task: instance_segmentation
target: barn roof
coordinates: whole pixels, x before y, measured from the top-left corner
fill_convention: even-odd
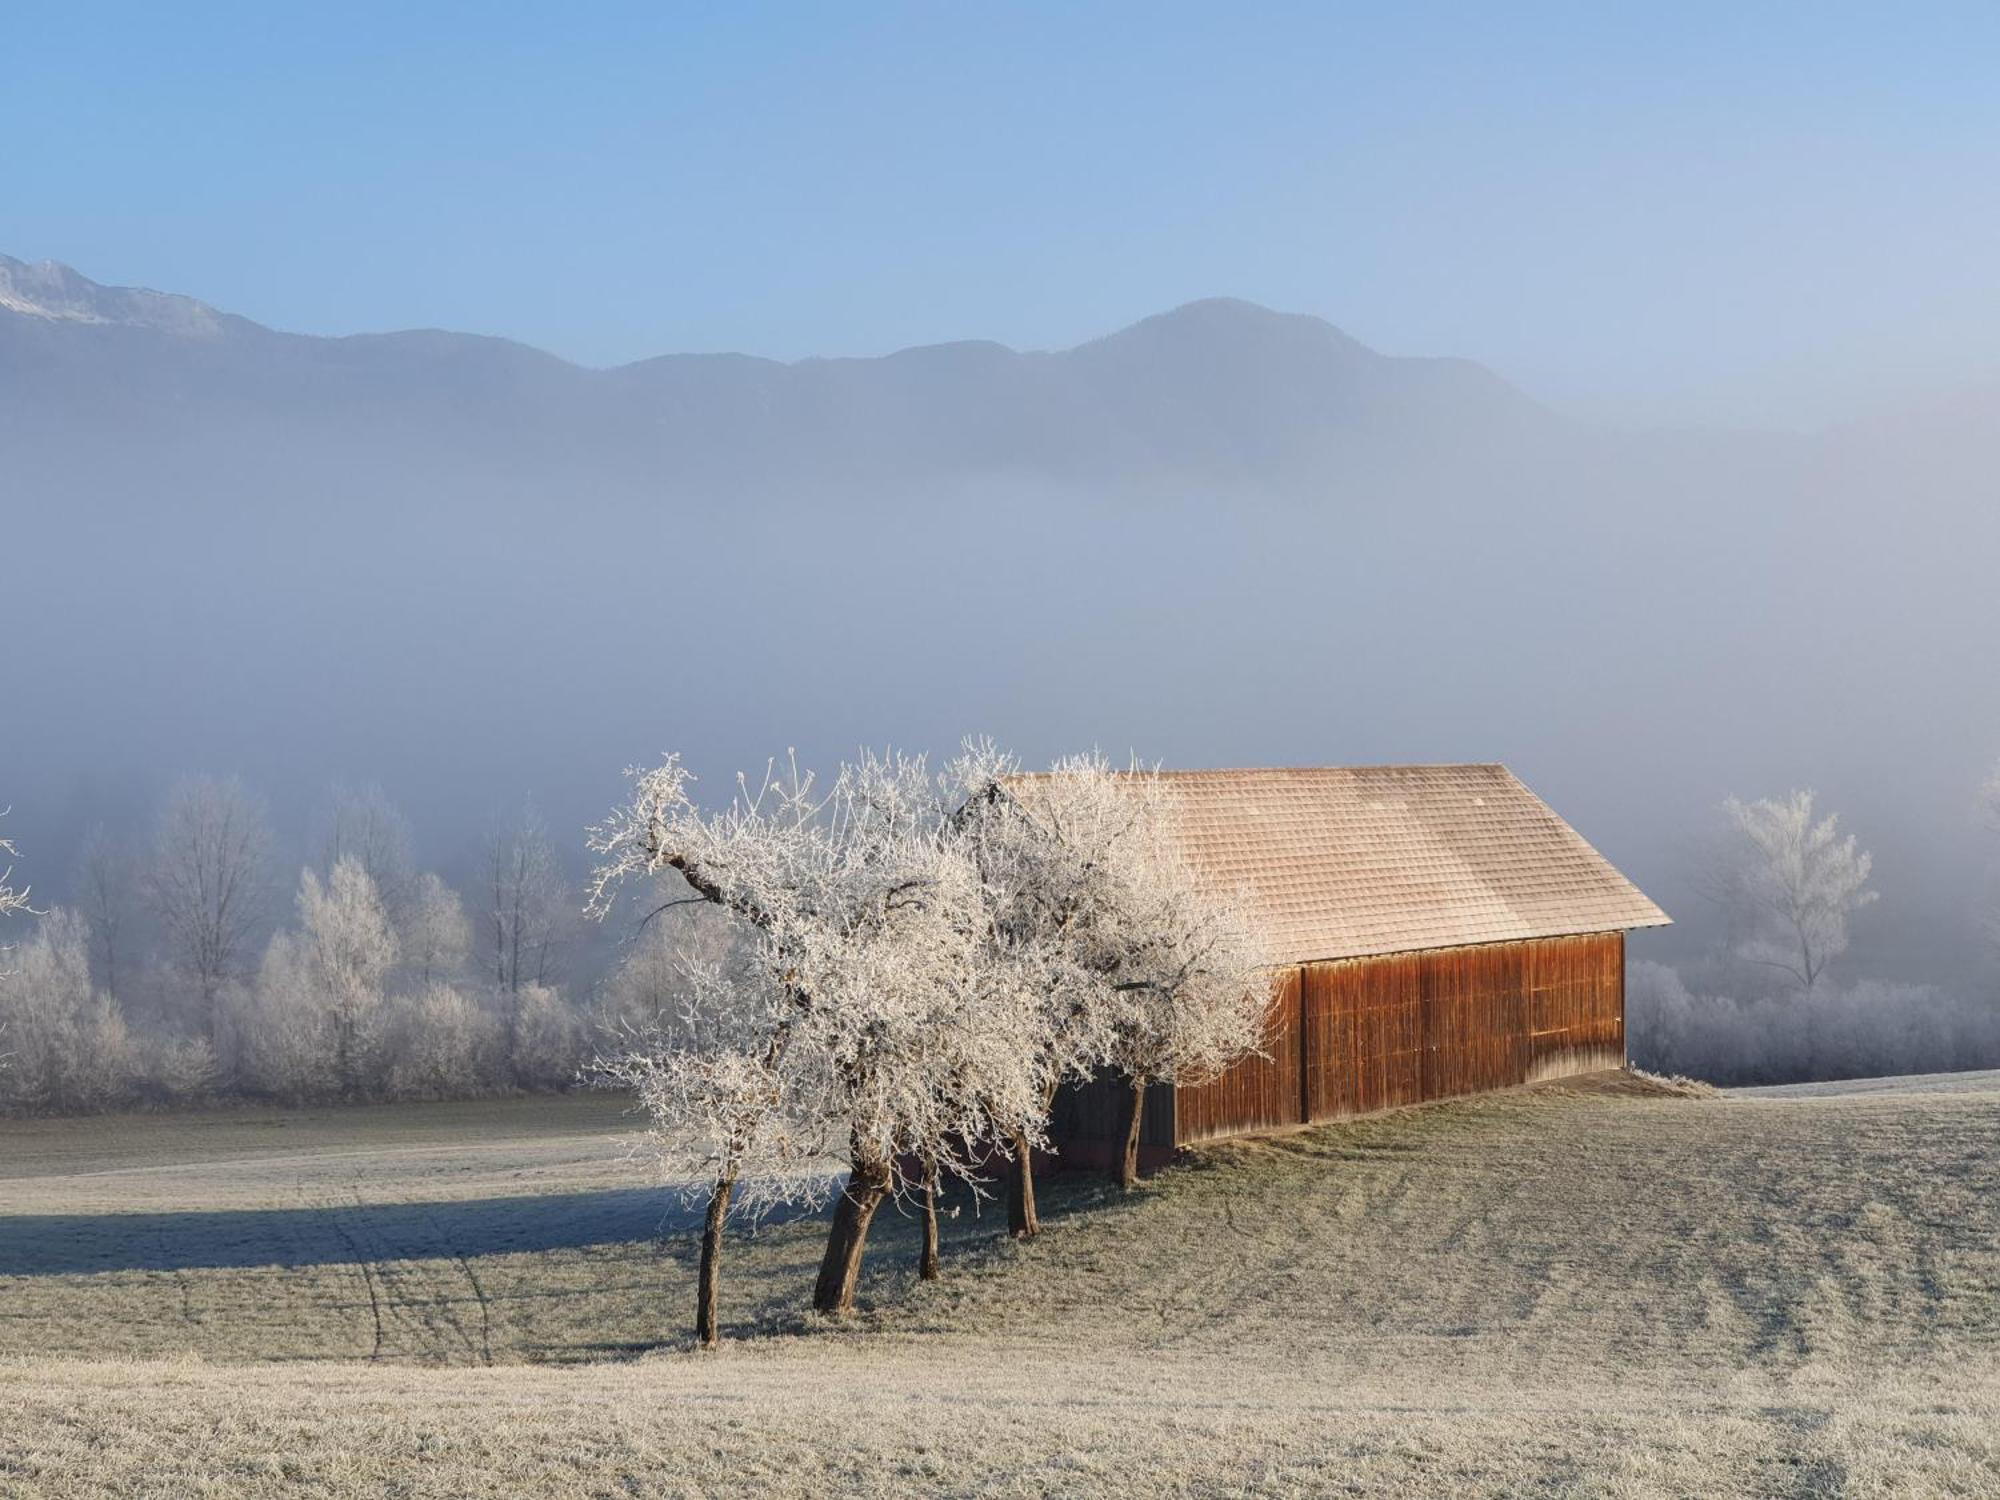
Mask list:
[[[1241,893],[1264,925],[1274,964],[1340,959],[1422,949],[1659,926],[1671,920],[1502,764],[1469,764],[1161,772],[1186,857],[1202,875]],[[1017,777],[1014,790],[1027,793],[1035,777]]]

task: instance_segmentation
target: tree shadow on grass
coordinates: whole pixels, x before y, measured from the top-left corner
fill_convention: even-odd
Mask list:
[[[794,1285],[773,1283],[767,1276],[753,1283],[732,1273],[739,1247],[734,1238],[724,1254],[725,1337],[730,1340],[816,1335],[837,1327],[869,1328],[877,1318],[907,1307],[922,1286],[916,1271],[923,1230],[918,1200],[884,1203],[871,1228],[857,1302],[858,1318],[850,1325],[830,1321],[810,1312],[810,1273]],[[951,1185],[940,1199],[941,1289],[949,1296],[955,1283],[1001,1271],[1018,1253],[1033,1253],[1034,1242],[1016,1242],[1009,1233],[1004,1183],[988,1182],[989,1195],[981,1199],[962,1185]],[[1069,1171],[1038,1176],[1037,1190],[1041,1219],[1046,1230],[1069,1220],[1106,1212],[1121,1213],[1141,1208],[1151,1195],[1125,1193],[1097,1172]],[[665,1255],[682,1256],[691,1277],[699,1255],[695,1237],[685,1236],[662,1248]],[[816,1234],[814,1226],[799,1224],[798,1232]],[[780,1227],[768,1219],[759,1233]]]
[[[536,1253],[657,1239],[698,1229],[701,1213],[657,1189],[638,1188],[448,1201],[333,1204],[292,1208],[141,1213],[0,1215],[0,1276],[32,1276],[318,1265]]]

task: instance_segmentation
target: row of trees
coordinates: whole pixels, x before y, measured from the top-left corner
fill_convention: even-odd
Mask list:
[[[890,1198],[921,1202],[926,1228],[921,1274],[936,1276],[936,1195],[947,1180],[981,1189],[990,1162],[1007,1162],[1012,1231],[1034,1235],[1033,1151],[1046,1146],[1050,1105],[1061,1083],[1113,1069],[1131,1081],[1129,1127],[1120,1180],[1136,1182],[1140,1111],[1149,1082],[1211,1075],[1259,1044],[1269,999],[1256,936],[1236,902],[1198,882],[1176,851],[1159,779],[1082,756],[1029,779],[991,745],[972,745],[938,772],[916,757],[862,755],[823,787],[795,767],[754,787],[741,777],[726,808],[701,809],[678,757],[636,777],[632,799],[591,835],[599,856],[590,909],[605,914],[619,889],[636,884],[653,898],[650,918],[688,904],[710,908],[727,922],[727,949],[679,959],[676,1012],[632,1031],[600,1068],[604,1079],[633,1089],[651,1115],[650,1148],[663,1175],[707,1203],[695,1324],[702,1343],[715,1343],[722,1229],[729,1219],[830,1195],[828,1156],[847,1160],[812,1301],[822,1313],[851,1311],[871,1220]]]
[[[561,1088],[573,1083],[590,1049],[589,1020],[549,987],[527,984],[512,992],[468,982],[449,951],[408,959],[371,879],[358,863],[343,857],[325,882],[310,868],[301,874],[296,925],[272,935],[254,977],[221,985],[206,1012],[210,1029],[198,1036],[134,1030],[117,1001],[93,981],[91,925],[76,910],[51,909],[10,955],[0,978],[0,1018],[12,1064],[0,1079],[0,1107],[16,1112],[61,1113],[192,1103],[227,1093],[289,1102],[463,1097],[510,1088]]]
[[[135,917],[151,916],[161,964],[193,996],[195,1030],[215,1041],[223,990],[248,976],[272,919],[275,890],[272,834],[262,801],[236,778],[195,777],[180,782],[169,795],[148,849],[98,827],[87,837],[78,861],[75,901],[93,927],[99,982],[114,999],[120,998]],[[464,964],[475,946],[460,896],[437,874],[418,870],[410,823],[378,787],[336,787],[331,791],[309,864],[325,880],[345,860],[366,874],[408,960],[426,980],[433,970]],[[514,824],[493,834],[482,852],[479,884],[486,899],[479,962],[498,989],[555,983],[556,957],[568,933],[574,902],[547,831],[529,807]]]
[[[80,849],[70,907],[48,911],[0,973],[0,1020],[14,1064],[0,1080],[0,1106],[18,1111],[78,1111],[238,1094],[289,1101],[457,1096],[506,1088],[568,1087],[591,1050],[592,1015],[557,988],[558,959],[580,913],[548,837],[532,814],[494,836],[481,853],[479,917],[438,874],[417,869],[409,824],[377,788],[335,789],[321,822],[313,861],[299,874],[289,925],[281,925],[268,820],[258,799],[238,781],[196,777],[175,787],[146,846],[97,829]],[[600,1007],[617,999],[616,987],[591,999]]]

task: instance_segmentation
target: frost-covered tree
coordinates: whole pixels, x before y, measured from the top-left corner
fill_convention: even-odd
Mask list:
[[[172,790],[160,821],[146,881],[148,900],[157,917],[170,961],[197,992],[201,1033],[212,1046],[217,1043],[218,1001],[225,986],[240,973],[267,915],[269,834],[262,804],[239,780],[199,777],[183,781]]]
[[[1261,1048],[1268,1019],[1272,983],[1260,934],[1240,901],[1199,878],[1172,843],[1170,822],[1154,780],[1135,772],[1134,793],[1148,801],[1150,812],[1138,825],[1142,837],[1121,845],[1112,879],[1117,895],[1108,903],[1115,915],[1098,937],[1113,999],[1109,1061],[1130,1083],[1126,1136],[1118,1170],[1118,1182],[1127,1189],[1137,1186],[1141,1129],[1146,1089],[1152,1083],[1198,1084],[1213,1079],[1234,1061]]]
[[[471,926],[460,897],[440,876],[427,872],[413,880],[398,925],[403,966],[419,990],[457,979],[463,970],[471,947]]]
[[[31,911],[29,904],[30,890],[26,885],[16,887],[13,883],[13,860],[18,857],[15,845],[7,838],[0,838],[0,917]]]
[[[527,984],[507,999],[508,1068],[514,1085],[537,1090],[560,1090],[576,1082],[588,1053],[582,1021],[558,989],[547,985]]]
[[[1145,823],[1155,811],[1154,800],[1121,783],[1107,761],[1097,754],[1067,758],[1042,775],[1023,779],[1012,759],[985,742],[969,742],[950,770],[964,802],[957,819],[979,873],[987,910],[988,984],[1018,992],[1006,1002],[1028,1006],[1037,1014],[1029,1066],[1033,1076],[1035,1121],[1014,1122],[1008,1131],[1010,1232],[1028,1238],[1039,1231],[1029,1135],[1037,1121],[1044,1124],[1062,1082],[1086,1079],[1110,1061],[1121,998],[1110,982],[1126,920],[1121,851],[1151,844]]]
[[[837,1314],[851,1310],[869,1226],[888,1197],[922,1194],[943,1176],[975,1181],[980,1150],[1000,1134],[995,1123],[1031,1117],[1033,1016],[1024,1008],[990,1004],[994,991],[981,983],[983,902],[977,873],[955,828],[945,786],[918,757],[865,755],[843,768],[824,796],[798,773],[752,793],[742,777],[730,807],[708,814],[689,798],[690,775],[676,757],[636,778],[633,799],[592,833],[592,846],[603,858],[593,883],[592,910],[602,914],[620,883],[678,871],[692,894],[676,899],[710,902],[732,913],[758,940],[754,951],[778,1006],[762,1045],[769,1050],[783,1024],[782,1065],[825,1080],[823,1106],[847,1146],[849,1165],[813,1296],[816,1309]],[[742,1051],[761,1057],[755,1038]]]
[[[725,911],[703,901],[691,906],[676,903],[673,890],[663,890],[654,907],[664,906],[657,917],[643,923],[625,946],[599,997],[593,1018],[597,1027],[609,1037],[654,1026],[661,1018],[677,1014],[684,1008],[690,965],[705,969],[719,969],[728,965],[742,934]],[[686,887],[676,874],[671,881],[685,895]]]
[[[355,859],[343,857],[324,883],[310,867],[302,871],[297,903],[300,930],[273,937],[261,968],[247,1044],[256,1077],[275,1092],[298,1096],[326,1093],[353,1100],[368,1091],[377,1018],[397,955],[395,935],[370,877]]]
[[[364,1033],[385,996],[386,982],[398,956],[397,940],[375,881],[355,856],[341,856],[323,885],[312,869],[303,870],[298,901],[305,955],[319,1002],[333,1028],[335,1074],[342,1097],[355,1098],[362,1090]]]
[[[1130,1085],[1128,1128],[1117,1177],[1128,1189],[1137,1183],[1139,1129],[1149,1083],[1204,1081],[1261,1044],[1271,993],[1260,937],[1241,900],[1197,876],[1178,850],[1168,788],[1157,773],[1139,765],[1118,772],[1100,755],[1069,757],[1043,776],[995,778],[994,809],[1017,806],[1026,818],[988,817],[980,838],[990,887],[1003,888],[1001,930],[1012,934],[1018,957],[1031,966],[1044,1004],[1040,1074],[1046,1088],[1104,1065],[1123,1073]],[[1031,1184],[1016,1152],[1017,1179]]]
[[[0,1027],[7,1039],[9,1066],[0,1073],[0,1103],[12,1108],[45,1112],[68,1112],[108,1108],[127,1101],[135,1071],[133,1054],[122,1017],[114,1003],[92,986],[87,925],[77,913],[55,908],[44,915],[33,935],[10,954],[6,973],[0,975]]]
[[[832,1147],[828,1080],[817,1071],[826,1061],[803,1047],[788,1056],[793,1034],[793,999],[771,981],[779,966],[757,948],[769,940],[760,936],[725,965],[682,950],[666,960],[675,972],[666,990],[678,1005],[628,1029],[594,1072],[601,1083],[631,1089],[652,1123],[632,1151],[690,1204],[705,1203],[695,1318],[696,1339],[708,1348],[720,1338],[720,1276],[724,1226],[733,1217],[751,1221],[784,1204],[816,1206],[831,1194],[831,1177],[823,1168]]]
[[[1846,951],[1852,914],[1878,897],[1867,885],[1872,861],[1853,836],[1839,834],[1836,814],[1816,819],[1814,792],[1798,789],[1781,798],[1744,802],[1731,798],[1723,806],[1730,833],[1710,885],[1730,912],[1737,956],[1783,978],[1800,996],[1804,1006],[1808,1059],[1816,1058],[1814,1000],[1828,965]]]
[[[1815,795],[1810,791],[1793,791],[1782,798],[1724,802],[1724,811],[1733,836],[1717,886],[1747,920],[1740,927],[1739,956],[1783,975],[1810,997],[1829,964],[1848,948],[1850,917],[1878,895],[1867,886],[1872,860],[1852,835],[1840,836],[1836,815],[1815,819]]]

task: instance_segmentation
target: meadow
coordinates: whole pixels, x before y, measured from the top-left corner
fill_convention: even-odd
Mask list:
[[[824,1232],[818,1221],[773,1224],[729,1241],[721,1351],[691,1348],[692,1218],[619,1159],[620,1105],[604,1096],[283,1112],[259,1110],[0,1124],[0,1494],[11,1496],[912,1494],[1990,1495],[2000,1491],[2000,1074],[1884,1085],[1677,1097],[1609,1081],[1515,1092],[1213,1148],[1126,1198],[1077,1173],[1047,1183],[1043,1236],[1017,1246],[996,1209],[957,1199],[945,1225],[946,1279],[915,1280],[916,1221],[887,1212],[877,1226],[859,1316],[836,1326],[803,1312]]]

